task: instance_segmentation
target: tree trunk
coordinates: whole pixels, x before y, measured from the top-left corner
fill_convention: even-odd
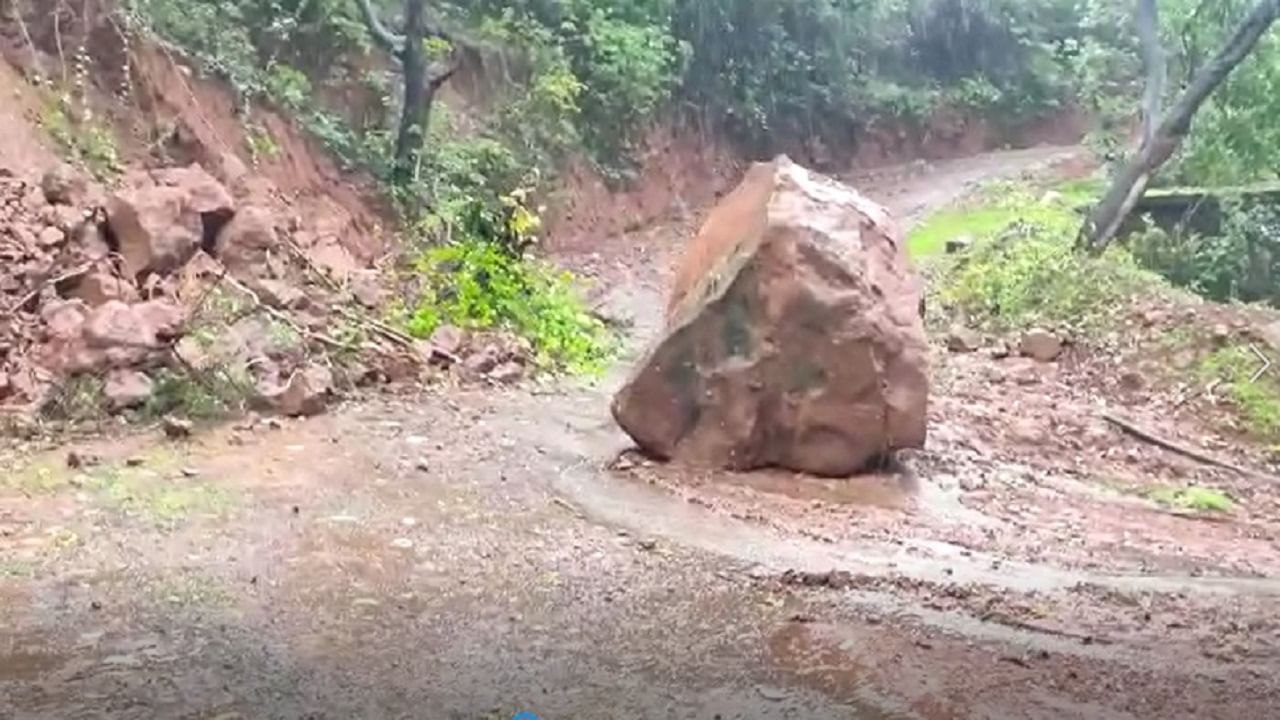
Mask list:
[[[1154,138],[1156,127],[1161,114],[1161,107],[1167,79],[1167,63],[1159,34],[1159,18],[1156,0],[1137,0],[1137,7],[1135,16],[1146,80],[1142,108],[1142,145],[1149,144]]]
[[[394,156],[393,179],[396,185],[404,186],[413,180],[421,153],[429,116],[432,96],[428,83],[424,41],[428,35],[425,14],[425,0],[407,0],[405,6],[404,43],[400,53],[404,84],[403,103]]]
[[[1245,59],[1280,15],[1280,0],[1259,0],[1229,40],[1209,63],[1198,71],[1192,81],[1161,121],[1150,139],[1122,169],[1099,204],[1094,207],[1081,230],[1077,246],[1096,254],[1105,250],[1113,240],[1120,226],[1144,194],[1153,174],[1173,156],[1190,130],[1192,120],[1202,105],[1237,65]]]

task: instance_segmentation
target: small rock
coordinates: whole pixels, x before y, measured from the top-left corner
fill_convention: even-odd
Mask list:
[[[652,539],[642,539],[637,541],[637,546],[641,549],[647,551],[652,551],[656,549],[657,545],[656,541]]]
[[[377,309],[384,303],[385,293],[377,273],[372,271],[361,271],[353,273],[349,279],[349,287],[353,297],[363,306],[369,309]]]
[[[82,300],[90,307],[97,307],[111,301],[136,302],[138,298],[138,293],[134,284],[112,273],[103,271],[95,271],[87,274],[79,280],[73,288],[67,293],[68,297]]]
[[[310,364],[292,374],[283,387],[271,388],[262,392],[263,399],[279,413],[290,417],[316,415],[324,411],[333,385],[332,373],[325,366]]]
[[[509,360],[509,362],[501,363],[488,373],[489,377],[497,382],[507,384],[518,382],[524,375],[524,368],[518,363]]]
[[[974,245],[974,238],[968,235],[964,235],[946,241],[945,246],[945,254],[959,254],[967,251]]]
[[[407,538],[397,538],[391,542],[391,546],[398,549],[411,549],[413,546],[413,541]]]
[[[430,335],[429,342],[432,347],[454,356],[460,355],[465,347],[466,339],[465,333],[457,327],[452,325],[441,325]]]
[[[80,203],[88,192],[88,181],[84,176],[69,165],[61,164],[46,172],[41,179],[41,189],[46,201],[51,204],[75,205]]]
[[[103,387],[103,394],[111,411],[118,411],[142,405],[153,393],[153,384],[150,378],[142,372],[130,369],[117,369],[109,372],[105,379]]]
[[[197,478],[200,474],[199,470],[194,468],[186,467],[181,469],[181,473],[183,477],[190,479]]]
[[[137,456],[133,456],[126,459],[125,464],[129,467],[140,467],[145,463],[145,459],[141,457]]]
[[[1062,342],[1057,336],[1043,329],[1032,329],[1023,335],[1020,346],[1020,350],[1022,354],[1042,362],[1050,362],[1056,359],[1062,352]]]
[[[500,364],[500,351],[495,347],[491,345],[484,347],[479,351],[469,356],[464,363],[464,366],[469,373],[477,376],[481,376],[492,372]]]
[[[66,239],[66,234],[60,229],[56,227],[45,227],[37,237],[37,242],[44,248],[52,248],[62,244]]]
[[[953,326],[949,332],[947,338],[947,347],[951,352],[962,353],[967,353],[977,351],[981,345],[982,340],[980,335],[971,329],[961,326]]]
[[[259,279],[252,282],[252,287],[264,304],[282,310],[293,310],[305,308],[309,303],[308,297],[299,289],[281,281],[268,279]]]
[[[1216,346],[1225,346],[1231,339],[1232,333],[1231,328],[1224,324],[1220,323],[1214,325],[1211,331],[1212,340]]]
[[[71,469],[79,469],[98,463],[95,457],[74,450],[68,452],[66,458],[66,466]]]
[[[785,700],[788,696],[785,690],[777,688],[765,686],[757,686],[757,693],[763,698],[770,701],[776,702]]]
[[[195,427],[190,420],[167,416],[161,422],[163,433],[170,439],[183,439],[191,436]]]

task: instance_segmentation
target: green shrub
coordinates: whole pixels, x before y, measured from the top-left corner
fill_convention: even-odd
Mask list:
[[[1075,251],[1074,244],[1080,220],[1063,198],[1036,201],[1023,194],[1012,194],[1000,204],[1011,222],[1002,229],[979,238],[974,248],[945,275],[942,301],[963,311],[971,320],[1000,330],[1040,325],[1072,327],[1085,332],[1102,329],[1114,313],[1127,305],[1137,295],[1160,291],[1157,277],[1141,269],[1123,249],[1114,249],[1098,259]]]
[[[1201,378],[1205,383],[1218,382],[1225,391],[1244,424],[1246,430],[1257,436],[1274,442],[1280,440],[1280,387],[1270,374],[1265,374],[1255,379],[1255,375],[1262,366],[1262,361],[1246,347],[1229,346],[1213,352],[1201,363]]]
[[[1169,232],[1149,224],[1126,240],[1134,256],[1144,266],[1160,274],[1174,284],[1216,301],[1240,300],[1248,302],[1263,301],[1280,306],[1280,289],[1275,281],[1280,275],[1280,238],[1276,235],[1280,226],[1280,209],[1266,206],[1243,207],[1236,202],[1223,205],[1223,220],[1221,232],[1214,234],[1187,232]]]
[[[407,331],[418,337],[428,337],[441,323],[476,329],[506,329],[527,338],[533,347],[535,362],[544,369],[583,373],[598,372],[611,354],[612,339],[603,323],[587,311],[575,290],[573,276],[538,262],[520,258],[504,245],[478,240],[468,240],[426,249],[415,265],[423,292],[406,317]]]

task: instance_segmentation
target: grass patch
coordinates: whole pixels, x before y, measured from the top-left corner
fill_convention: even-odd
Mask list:
[[[177,457],[166,453],[151,456],[145,464],[134,467],[126,465],[113,465],[96,469],[91,475],[92,485],[107,506],[127,516],[160,526],[172,526],[194,515],[209,515],[220,516],[229,510],[232,504],[232,497],[223,489],[195,479],[175,479],[179,471]]]
[[[1224,493],[1216,489],[1199,486],[1190,486],[1185,488],[1162,488],[1151,491],[1149,497],[1159,504],[1176,509],[1206,512],[1230,512],[1235,506],[1234,502]]]
[[[940,294],[944,306],[961,312],[972,324],[998,331],[1015,330],[1037,325],[1065,328],[1087,335],[1107,327],[1134,297],[1163,290],[1159,277],[1140,268],[1122,248],[1116,248],[1097,258],[1075,252],[1074,243],[1080,220],[1066,195],[1036,198],[1024,192],[1011,191],[1000,201],[1005,217],[1014,219],[1000,230],[979,238],[972,250],[954,261],[942,274]]]
[[[1077,180],[1057,186],[1040,197],[1033,196],[1027,188],[1008,183],[993,183],[984,187],[977,198],[967,206],[947,209],[933,214],[908,233],[908,253],[915,259],[923,259],[939,255],[944,251],[947,241],[966,236],[978,240],[995,235],[1016,223],[1045,224],[1080,223],[1077,209],[1093,200],[1101,190],[1101,182],[1094,180]]]
[[[233,597],[225,582],[217,578],[195,573],[184,573],[161,578],[149,586],[150,593],[155,601],[167,603],[174,606],[193,607],[227,607],[233,604]]]
[[[25,496],[45,496],[55,494],[71,486],[72,473],[62,464],[50,460],[29,464],[20,468],[9,468],[0,478],[0,489],[10,492],[16,492]]]
[[[1206,382],[1218,381],[1243,422],[1245,430],[1254,435],[1272,442],[1280,441],[1280,388],[1268,373],[1253,380],[1262,363],[1256,355],[1246,348],[1238,346],[1228,346],[1215,351],[1203,360],[1200,367],[1201,379]]]

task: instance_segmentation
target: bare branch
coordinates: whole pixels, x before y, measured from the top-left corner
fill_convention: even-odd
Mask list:
[[[398,56],[404,51],[406,39],[389,31],[379,18],[376,10],[372,5],[371,0],[358,0],[359,9],[363,20],[375,44],[394,56]]]

